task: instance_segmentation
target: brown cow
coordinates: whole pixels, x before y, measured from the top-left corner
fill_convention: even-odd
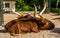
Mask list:
[[[31,21],[22,21],[15,19],[17,20],[13,20],[9,22],[5,25],[5,30],[6,28],[7,32],[17,34],[19,34],[23,32],[25,33],[33,31],[34,32],[39,32],[39,31],[38,27],[36,23]]]
[[[23,32],[25,33],[33,31],[34,32],[39,32],[41,30],[49,30],[54,28],[54,24],[50,21],[46,19],[41,16],[39,17],[41,18],[37,18],[30,16],[32,15],[25,15],[27,16],[18,17],[18,19],[13,20],[9,22],[5,25],[6,30],[10,33],[19,34]]]

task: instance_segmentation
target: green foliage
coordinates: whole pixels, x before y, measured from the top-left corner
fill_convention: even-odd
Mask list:
[[[27,4],[35,4],[33,3],[38,4],[40,4],[38,2],[40,1],[38,0],[25,0],[23,1]]]
[[[40,0],[16,0],[16,11],[30,11],[34,10],[34,4],[33,6],[34,2],[36,4],[38,4],[38,1]]]
[[[16,8],[15,12],[16,10],[16,12],[20,12],[21,9]]]
[[[34,10],[34,4],[33,6],[34,2],[38,8],[37,10],[40,10],[43,9],[43,2],[42,4],[43,0],[16,0],[16,11],[30,11]],[[51,10],[50,8],[51,12],[55,12],[60,13],[60,8],[56,9],[56,6],[57,0],[50,0],[51,6]],[[39,7],[37,6],[41,5],[41,7],[40,8],[42,9],[39,9]],[[60,3],[60,0],[59,1]]]
[[[60,7],[59,9],[55,8],[51,8],[50,10],[52,10],[50,11],[54,13],[55,12],[59,14],[60,14]]]
[[[24,6],[25,6],[24,0],[16,0],[16,9],[22,9],[23,7]]]
[[[32,7],[31,7],[27,5],[23,7],[21,11],[32,11],[33,10]]]
[[[18,8],[15,10],[19,12],[20,11],[31,11],[35,8],[33,8],[27,5],[23,6],[23,8]]]
[[[57,0],[50,0],[51,2],[51,6],[52,8],[56,8],[56,4]]]

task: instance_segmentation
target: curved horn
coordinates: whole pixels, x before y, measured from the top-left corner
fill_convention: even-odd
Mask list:
[[[44,8],[43,9],[40,13],[40,15],[42,15],[46,8],[46,1],[44,0]]]
[[[13,14],[14,13],[20,16],[20,13],[18,13],[13,10]]]

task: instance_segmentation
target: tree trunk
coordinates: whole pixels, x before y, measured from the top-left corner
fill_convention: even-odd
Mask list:
[[[3,21],[4,23],[3,18],[3,2],[4,1],[0,0],[0,25],[4,25],[4,24]]]
[[[57,10],[58,6],[59,0],[57,0],[56,8]]]

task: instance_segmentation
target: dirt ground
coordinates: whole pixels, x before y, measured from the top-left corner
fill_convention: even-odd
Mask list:
[[[56,15],[58,16],[52,16],[49,14],[43,14],[42,16],[47,19],[48,19],[54,23],[55,24],[55,28],[52,30],[42,30],[38,33],[31,33],[23,34],[19,34],[19,36],[12,36],[8,33],[6,33],[4,27],[0,26],[0,38],[60,38],[60,16]],[[5,24],[10,21],[17,18],[17,15],[13,14],[4,14],[4,24]]]

